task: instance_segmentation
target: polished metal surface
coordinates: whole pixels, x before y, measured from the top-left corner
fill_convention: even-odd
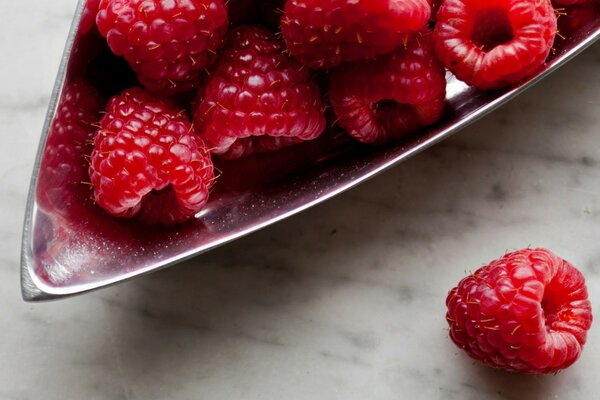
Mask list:
[[[85,78],[108,95],[127,85],[130,79],[122,62],[112,56],[94,29],[86,31],[78,27],[86,1],[80,1],[52,97],[33,173],[24,224],[21,269],[23,298],[28,301],[47,300],[80,293],[112,284],[172,265],[253,232],[322,202],[368,179],[451,135],[495,109],[542,79],[600,38],[600,18],[596,18],[559,40],[547,65],[534,77],[520,86],[508,91],[483,92],[475,90],[448,76],[448,102],[446,114],[436,126],[422,132],[412,140],[394,146],[372,147],[359,145],[333,128],[318,140],[271,154],[264,154],[238,161],[216,163],[222,174],[207,206],[194,222],[177,227],[151,227],[132,221],[111,218],[90,202],[81,198],[89,198],[89,189],[80,181],[67,182],[61,178],[71,176],[46,167],[44,160],[68,135],[59,135],[52,123],[62,112],[57,108],[68,84]],[[57,170],[77,168],[72,165],[60,165]]]

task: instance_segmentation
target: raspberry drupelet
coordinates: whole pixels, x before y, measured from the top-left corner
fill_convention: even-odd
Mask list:
[[[482,361],[492,367],[527,373],[554,373],[569,366],[579,358],[592,322],[592,312],[583,275],[569,263],[545,249],[525,249],[507,254],[465,278],[449,292],[446,302],[448,323],[452,341],[474,359]]]
[[[419,129],[433,124],[442,116],[445,106],[446,83],[445,70],[434,54],[431,31],[424,30],[409,37],[404,45],[392,53],[371,60],[345,64],[332,70],[329,95],[339,125],[358,141],[369,144],[382,144],[404,138],[414,133]]]
[[[166,95],[188,91],[196,88],[204,71],[215,59],[217,51],[223,44],[228,25],[227,10],[221,0],[175,0],[171,1],[149,0],[101,0],[96,20],[100,33],[105,37],[113,53],[126,59],[131,67],[136,73],[141,84],[151,91]]]
[[[284,7],[284,14],[281,20],[281,30],[290,54],[304,64],[312,68],[329,68],[344,62],[366,59],[391,52],[402,44],[406,33],[420,31],[427,23],[431,14],[431,7],[428,0],[288,0]]]
[[[496,89],[516,84],[535,73],[543,64],[551,50],[557,30],[557,20],[550,0],[492,0],[488,1],[474,0],[444,0],[438,13],[434,36],[436,51],[441,61],[457,78],[480,89]]]
[[[209,191],[215,179],[212,161],[203,141],[194,133],[192,125],[186,116],[167,101],[157,97],[139,88],[130,88],[110,100],[95,136],[89,171],[96,203],[114,216],[128,218],[134,217],[145,222],[169,225],[184,222],[194,217],[208,201]]]
[[[214,154],[229,158],[239,158],[260,151],[268,151],[317,138],[325,128],[324,108],[319,88],[311,79],[311,72],[284,53],[284,45],[271,32],[259,27],[244,26],[232,31],[218,63],[205,85],[200,88],[194,120],[197,132],[204,138]]]

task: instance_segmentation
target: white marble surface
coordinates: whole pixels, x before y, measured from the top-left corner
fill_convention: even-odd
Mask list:
[[[600,330],[594,325],[582,358],[575,366],[557,376],[537,377],[509,374],[482,367],[459,353],[447,338],[444,317],[445,292],[466,273],[507,250],[528,246],[547,246],[579,266],[587,277],[593,306],[600,311],[600,44],[520,98],[455,137],[353,191],[272,228],[180,266],[118,287],[55,303],[27,304],[20,299],[18,268],[22,216],[36,146],[75,0],[0,1],[0,53],[0,124],[4,141],[0,149],[0,400],[49,399],[299,399],[468,399],[597,399],[600,364]]]

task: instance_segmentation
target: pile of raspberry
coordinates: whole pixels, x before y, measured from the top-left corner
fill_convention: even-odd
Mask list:
[[[600,15],[599,3],[592,0],[533,0],[88,0],[81,19],[80,33],[96,29],[115,56],[128,65],[137,82],[105,101],[96,88],[78,79],[65,88],[48,144],[50,151],[41,166],[58,186],[38,185],[40,205],[48,209],[72,208],[90,192],[71,190],[75,195],[65,197],[63,188],[84,180],[89,172],[94,202],[114,217],[133,218],[149,224],[172,225],[192,220],[205,206],[216,180],[213,158],[237,159],[259,152],[271,152],[318,138],[329,125],[336,124],[358,141],[373,146],[399,141],[438,121],[445,112],[447,72],[479,90],[495,90],[519,84],[540,70],[552,49],[559,27],[564,35]],[[529,373],[555,373],[578,360],[592,322],[591,307],[583,275],[569,263],[545,249],[526,249],[507,254],[469,275],[449,292],[446,303],[450,339],[470,356],[496,368]]]
[[[557,33],[557,17],[550,0],[447,0],[440,2],[420,0],[90,0],[83,13],[82,30],[96,28],[114,55],[125,61],[137,78],[137,86],[126,88],[109,100],[93,135],[89,172],[96,203],[113,216],[169,225],[189,221],[202,210],[216,181],[212,157],[234,159],[291,146],[320,137],[328,125],[337,125],[362,144],[377,145],[399,141],[436,122],[444,115],[447,70],[468,84],[483,90],[496,89],[518,84],[536,72],[547,59]],[[574,0],[561,0],[573,7]]]

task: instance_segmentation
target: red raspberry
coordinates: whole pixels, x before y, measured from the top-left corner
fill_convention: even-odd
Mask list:
[[[103,99],[93,86],[82,80],[77,79],[67,84],[61,97],[50,129],[42,158],[37,187],[37,201],[42,209],[64,215],[69,212],[80,203],[84,202],[90,195],[89,187],[84,182],[90,181],[87,171],[89,164],[86,158],[92,152],[90,143],[96,130],[95,125],[100,118],[100,113],[104,107]]]
[[[271,33],[259,27],[240,27],[231,33],[226,47],[219,62],[207,83],[199,92],[200,103],[195,113],[195,123],[197,131],[202,134],[214,153],[229,158],[238,158],[256,151],[273,149],[303,141],[315,139],[322,133],[325,127],[324,111],[318,86],[310,80],[311,76],[309,71],[284,54],[284,45]]]
[[[91,157],[90,176],[97,203],[112,215],[126,218],[135,217],[149,223],[174,224],[191,219],[207,203],[209,190],[214,180],[213,166],[208,151],[200,138],[194,134],[192,125],[182,112],[178,112],[172,104],[138,88],[131,88],[112,98],[109,102],[94,140],[94,149]]]
[[[78,29],[78,34],[82,35],[88,32],[96,26],[95,20],[98,12],[99,4],[100,0],[86,0],[82,13]]]
[[[527,0],[445,0],[438,13],[435,31],[435,41],[437,54],[448,69],[459,79],[480,89],[494,89],[515,84],[532,75],[545,61],[552,47],[557,28],[557,22],[550,0],[531,1]]]
[[[448,310],[446,316],[450,329],[450,338],[471,357],[496,368],[529,373],[554,373],[569,366],[578,359],[586,340],[586,335],[592,323],[591,307],[583,275],[570,264],[545,249],[524,249],[506,255],[477,270],[474,274],[465,278],[449,292],[446,302]]]
[[[401,45],[407,32],[415,32],[421,29],[427,24],[431,11],[428,0],[288,0],[285,5],[281,26],[282,33],[291,54],[307,66],[314,68],[328,68],[346,61],[354,61],[373,57],[390,52]]]
[[[433,124],[440,118],[444,111],[446,82],[444,68],[436,58],[433,49],[433,44],[430,31],[424,30],[414,35],[408,39],[405,46],[390,54],[378,57],[377,59],[345,64],[332,72],[329,95],[334,111],[338,119],[338,124],[359,141],[370,144],[381,144],[404,137],[425,126]]]
[[[193,89],[198,85],[203,68],[211,63],[218,49],[222,44],[228,27],[227,11],[220,0],[185,0],[172,1],[150,0],[101,0],[97,17],[97,24],[101,34],[105,37],[111,49],[116,55],[124,57],[138,76],[139,82],[149,90],[168,95]]]

